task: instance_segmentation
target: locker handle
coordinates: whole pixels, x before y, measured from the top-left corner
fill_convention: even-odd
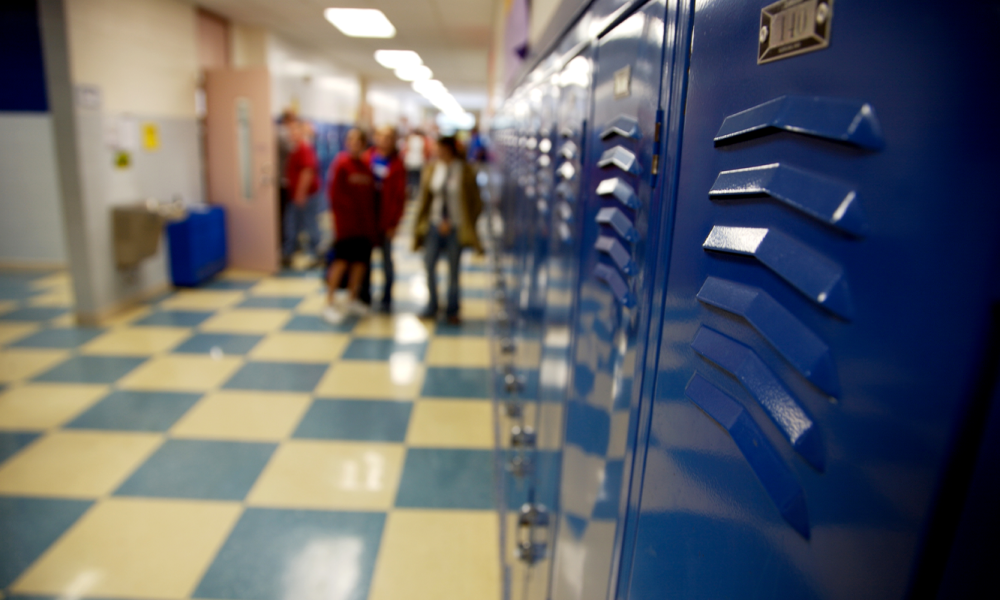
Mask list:
[[[810,536],[810,527],[804,491],[789,468],[783,461],[754,420],[735,399],[709,382],[696,372],[685,389],[686,396],[727,431],[785,520],[807,540]]]
[[[814,302],[846,320],[851,320],[854,311],[852,298],[841,266],[804,244],[775,229],[719,226],[715,225],[703,243],[703,249],[752,256]]]
[[[621,272],[627,276],[631,276],[635,274],[636,270],[636,266],[628,251],[616,238],[608,236],[600,236],[595,244],[595,248],[609,256]]]
[[[624,115],[620,115],[604,130],[600,133],[600,138],[604,140],[616,135],[625,138],[638,140],[640,136],[638,123],[636,119]]]
[[[603,168],[610,166],[614,166],[627,173],[638,175],[640,171],[637,159],[634,153],[619,145],[617,145],[603,152],[598,162],[598,167]]]
[[[871,105],[867,102],[825,97],[783,96],[725,118],[714,140],[717,145],[738,141],[754,134],[766,134],[769,130],[782,130],[850,144],[872,150],[881,150],[885,145],[880,125]]]
[[[759,288],[709,276],[696,296],[699,301],[742,317],[776,349],[800,374],[830,396],[839,396],[840,388],[835,365],[829,347],[814,333],[766,292]]]
[[[596,222],[600,224],[612,227],[622,238],[631,243],[638,241],[638,234],[634,227],[632,222],[621,210],[616,207],[607,207],[601,209],[596,216]]]
[[[857,193],[850,185],[790,166],[776,163],[765,165],[720,172],[708,195],[714,200],[725,200],[746,195],[765,194],[807,215],[817,219],[849,234],[860,237],[866,233],[868,226],[866,218],[857,199]]]
[[[710,328],[703,326],[698,330],[691,346],[696,352],[735,377],[757,401],[800,456],[821,473],[825,467],[825,451],[815,423],[785,387],[752,349]]]
[[[633,188],[626,182],[619,178],[603,179],[597,187],[596,192],[599,196],[614,196],[620,203],[629,208],[635,210],[641,206]]]
[[[629,308],[635,306],[635,300],[627,284],[617,272],[606,264],[598,264],[594,271],[595,277],[607,284],[618,303]]]

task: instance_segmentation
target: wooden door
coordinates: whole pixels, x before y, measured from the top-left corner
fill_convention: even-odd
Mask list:
[[[270,106],[270,78],[266,68],[252,69],[216,69],[207,71],[205,83],[206,105],[206,136],[207,174],[210,203],[225,206],[227,213],[227,232],[230,267],[270,273],[276,271],[279,265],[278,202],[275,135]]]

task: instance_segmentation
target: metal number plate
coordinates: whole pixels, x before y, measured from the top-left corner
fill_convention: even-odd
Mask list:
[[[829,44],[833,9],[833,0],[781,0],[762,9],[759,36],[758,65],[826,48]]]

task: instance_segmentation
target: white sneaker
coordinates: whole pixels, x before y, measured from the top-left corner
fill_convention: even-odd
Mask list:
[[[327,306],[324,310],[322,314],[323,319],[328,323],[334,325],[338,325],[343,322],[345,315],[339,310],[333,306]]]
[[[348,303],[346,310],[347,314],[354,316],[363,317],[367,315],[370,311],[369,307],[363,303],[357,300],[353,300]]]

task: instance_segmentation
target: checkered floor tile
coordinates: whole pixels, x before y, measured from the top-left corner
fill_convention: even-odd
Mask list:
[[[329,325],[321,319],[325,291],[318,271],[286,271],[270,278],[227,273],[200,288],[173,292],[94,328],[72,327],[72,286],[62,272],[0,272],[0,598],[143,598],[249,600],[330,598],[360,600],[499,598],[498,526],[493,487],[493,443],[485,314],[488,278],[482,260],[466,255],[463,278],[463,324],[456,326],[416,318],[427,297],[425,276],[405,237],[396,242],[395,312]],[[379,298],[383,282],[377,265],[372,290]]]

